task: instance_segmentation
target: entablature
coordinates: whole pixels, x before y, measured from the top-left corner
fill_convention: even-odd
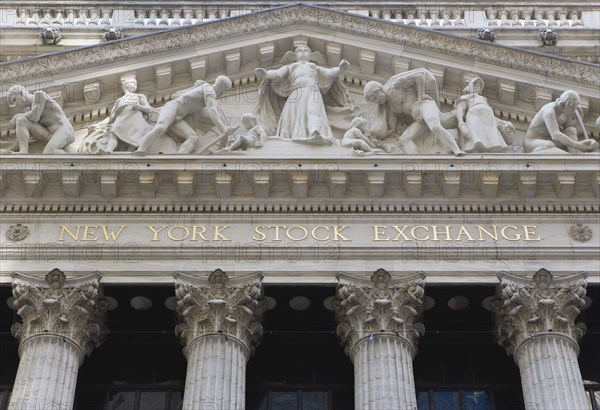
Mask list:
[[[476,204],[490,206],[500,203],[521,204],[543,208],[549,204],[569,206],[595,204],[600,196],[600,173],[597,154],[579,156],[503,155],[469,155],[462,157],[416,155],[399,157],[380,155],[375,157],[338,159],[324,158],[245,158],[229,155],[216,156],[160,155],[141,158],[125,154],[95,156],[85,155],[50,156],[33,155],[4,157],[0,175],[2,203],[5,210],[44,203],[65,206],[65,198],[72,204],[189,204],[252,205],[279,204],[354,204],[376,199],[379,206],[410,205],[418,198],[420,205]]]

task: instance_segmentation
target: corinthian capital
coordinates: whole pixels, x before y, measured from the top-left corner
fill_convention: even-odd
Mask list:
[[[250,354],[262,335],[262,328],[260,321],[265,306],[263,298],[262,282],[263,274],[257,273],[230,279],[223,271],[217,269],[207,278],[196,277],[182,273],[175,273],[175,288],[177,299],[177,310],[184,321],[176,327],[176,332],[181,338],[184,345],[188,345],[197,338],[207,334],[222,334],[226,337],[232,336],[244,343]]]
[[[343,273],[337,275],[338,282],[336,299],[334,304],[336,316],[338,323],[337,333],[349,355],[354,346],[358,341],[375,333],[393,333],[407,340],[415,347],[419,337],[424,331],[424,325],[418,321],[423,311],[424,281],[425,273],[418,273],[400,278],[394,278],[385,270],[379,269],[371,276],[370,280],[363,278]]]
[[[105,300],[98,301],[98,290],[101,273],[91,273],[83,276],[67,279],[62,271],[55,269],[47,274],[44,279],[19,273],[13,273],[12,291],[17,312],[24,322],[12,325],[11,331],[21,344],[31,337],[38,335],[53,335],[68,339],[77,345],[85,355],[89,355],[93,349],[102,343],[107,332],[101,316],[106,312],[107,304]]]
[[[506,348],[508,353],[513,354],[525,341],[535,338],[536,333],[549,332],[561,333],[572,338],[576,342],[582,337],[586,329],[583,323],[575,323],[576,318],[585,304],[586,286],[586,274],[582,272],[568,277],[556,278],[548,271],[542,268],[534,274],[532,279],[522,278],[502,271],[498,276],[501,282],[498,287],[496,298],[492,305],[496,318],[495,330],[498,343]]]

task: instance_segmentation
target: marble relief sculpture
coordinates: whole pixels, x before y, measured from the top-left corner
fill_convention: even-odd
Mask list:
[[[330,124],[334,117],[353,118],[352,103],[339,76],[349,68],[349,63],[343,59],[336,68],[324,68],[312,62],[316,60],[318,64],[322,59],[321,53],[312,53],[309,47],[302,45],[296,48],[295,53],[288,52],[282,60],[286,65],[276,70],[256,69],[257,77],[262,80],[259,91],[259,101],[255,110],[258,120],[270,136],[277,136],[297,142],[302,142],[320,145],[333,143],[333,135]],[[290,62],[295,56],[296,62]]]
[[[344,135],[341,144],[344,147],[351,147],[353,150],[353,154],[359,156],[363,156],[380,152],[381,154],[385,151],[377,147],[377,146],[367,135],[367,129],[368,123],[366,119],[360,117],[354,118],[351,123],[351,127]]]
[[[545,154],[557,154],[590,152],[598,149],[598,143],[594,140],[588,139],[582,119],[582,110],[579,96],[575,91],[567,90],[555,101],[545,104],[533,118],[525,135],[524,144],[525,152]],[[578,137],[580,133],[584,134],[584,139],[580,141]]]
[[[138,148],[134,153],[135,155],[144,156],[149,148],[156,140],[168,130],[169,134],[184,141],[178,150],[178,154],[188,154],[194,152],[201,136],[194,127],[203,119],[208,119],[226,136],[230,135],[235,131],[235,127],[229,127],[222,119],[218,109],[217,99],[230,89],[232,84],[230,79],[225,76],[218,76],[213,85],[199,79],[191,88],[178,92],[173,100],[169,101],[161,108],[156,124],[142,139]]]
[[[498,118],[482,93],[484,82],[479,76],[470,81],[450,112],[441,112],[438,85],[433,74],[423,67],[392,76],[385,84],[369,80],[362,93],[368,105],[360,116],[339,76],[349,67],[344,59],[335,68],[324,68],[318,64],[322,56],[303,45],[281,59],[287,65],[275,70],[256,69],[257,77],[262,78],[253,112],[241,115],[242,132],[235,132],[239,127],[230,126],[227,119],[241,114],[232,114],[236,107],[224,105],[225,114],[219,109],[218,100],[233,85],[227,76],[218,76],[213,84],[198,79],[193,87],[177,92],[162,108],[153,108],[145,95],[137,92],[137,81],[132,77],[122,81],[123,95],[115,101],[109,117],[88,127],[88,134],[79,133],[75,144],[75,131],[59,104],[42,90],[32,94],[18,84],[8,90],[8,101],[13,117],[8,126],[16,130],[16,141],[1,141],[13,146],[0,150],[3,154],[28,154],[30,142],[45,141],[42,154],[64,154],[69,151],[84,154],[105,154],[115,152],[132,152],[137,155],[156,154],[227,154],[252,155],[258,147],[264,156],[278,156],[284,153],[310,156],[316,154],[335,157],[392,154],[435,154],[494,153],[506,152],[513,141],[524,137],[524,153],[555,154],[598,152],[598,142],[588,137],[582,118],[583,113],[578,93],[568,90],[555,101],[544,105],[533,118],[526,132],[516,130],[512,123]],[[595,125],[600,128],[600,118]]]
[[[115,103],[108,118],[88,127],[88,134],[82,141],[78,149],[78,153],[87,154],[106,154],[118,151],[132,151],[138,147],[143,136],[153,128],[154,123],[151,118],[156,116],[158,111],[150,106],[147,97],[143,94],[137,93],[137,81],[133,78],[127,78],[121,82],[124,94]],[[155,153],[162,151],[168,151],[168,148],[174,149],[171,139],[166,137],[162,137],[151,147],[150,152]]]
[[[262,126],[258,124],[257,118],[252,114],[247,113],[242,115],[241,120],[242,127],[243,125],[247,133],[239,135],[233,139],[233,141],[218,153],[222,153],[240,150],[245,150],[251,147],[256,148],[262,147],[267,137],[266,132]]]
[[[15,153],[11,150],[18,146],[20,154],[27,154],[29,150],[30,138],[47,142],[42,154],[65,154],[64,148],[74,141],[74,129],[59,104],[44,91],[37,91],[32,95],[24,86],[14,85],[8,91],[8,99],[9,107],[21,112],[13,116],[8,127],[16,130],[16,143],[7,150],[2,150],[2,153]]]
[[[118,99],[112,109],[108,123],[110,126],[106,148],[99,148],[100,153],[109,152],[113,152],[117,147],[119,140],[133,147],[139,146],[141,140],[144,135],[149,132],[152,127],[147,121],[147,117],[153,110],[148,101],[145,95],[136,93],[137,87],[137,82],[134,78],[124,80],[122,86],[124,95]]]
[[[459,147],[455,138],[442,124],[442,114],[438,104],[439,98],[436,78],[427,69],[416,69],[392,76],[384,85],[375,81],[368,82],[364,88],[364,96],[367,101],[377,104],[377,110],[376,115],[371,124],[371,132],[376,138],[383,139],[398,135],[404,153],[411,154],[424,153],[422,148],[417,145],[416,141],[426,139],[431,133],[439,143],[456,155],[463,155],[464,151]],[[402,121],[413,121],[405,131],[400,134]]]
[[[495,116],[493,110],[489,105],[486,98],[480,95],[484,87],[484,82],[479,76],[470,81],[463,91],[464,94],[455,102],[455,111],[460,137],[460,144],[463,150],[468,153],[503,152],[507,146],[507,144],[499,128],[498,120]],[[511,123],[502,129],[508,131],[512,128],[512,132],[514,132],[514,127]]]

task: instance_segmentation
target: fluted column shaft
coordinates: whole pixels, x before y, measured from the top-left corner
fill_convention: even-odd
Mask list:
[[[231,279],[221,270],[216,270],[207,278],[198,277],[180,273],[175,274],[176,295],[178,299],[177,308],[183,322],[175,328],[185,346],[184,353],[187,357],[188,363],[183,404],[183,410],[236,410],[245,408],[246,364],[262,334],[260,319],[264,309],[264,303],[262,299],[262,275],[259,273]]]
[[[75,392],[78,370],[83,359],[81,349],[70,339],[66,339],[60,334],[39,334],[31,337],[22,343],[19,350],[20,362],[16,377],[9,407],[12,410],[42,409],[57,406],[61,409],[72,408]]]
[[[412,344],[407,340],[392,333],[375,333],[371,336],[365,337],[357,342],[352,352],[352,360],[354,364],[355,396],[355,404],[357,409],[381,410],[396,409],[402,410],[415,408],[416,398],[412,363],[414,351]]]
[[[235,410],[245,408],[245,392],[246,364],[248,356],[248,350],[244,343],[232,336],[226,337],[222,334],[206,334],[194,340],[187,348],[188,365],[183,409],[212,409],[216,410],[227,409]]]
[[[20,342],[19,350],[20,360],[9,405],[10,410],[51,409],[65,410],[73,408],[78,370],[84,359],[95,347],[101,343],[106,332],[100,316],[106,310],[106,303],[98,303],[98,290],[100,275],[96,273],[77,278],[67,279],[60,270],[55,269],[46,276],[46,280],[17,273],[13,274],[13,293],[18,314],[23,318],[23,323],[13,324],[12,332]]]
[[[415,345],[425,329],[419,319],[423,309],[424,283],[425,274],[420,273],[399,278],[393,278],[386,270],[380,269],[372,275],[371,280],[341,273],[337,277],[339,282],[334,306],[338,324],[337,333],[354,365],[355,387],[355,409],[360,410],[386,410],[390,409],[407,410],[416,409],[416,394],[412,362],[416,352]]]
[[[533,409],[546,409],[561,410],[588,409],[590,405],[585,393],[581,374],[577,360],[579,350],[577,342],[585,333],[585,325],[574,321],[585,304],[586,284],[586,275],[583,273],[555,279],[547,270],[541,269],[530,279],[503,272],[499,274],[500,282],[495,300],[492,304],[496,319],[496,335],[499,344],[505,347],[508,353],[513,355],[520,371],[525,407]]]
[[[546,409],[587,409],[590,405],[589,400],[586,396],[577,359],[579,349],[575,340],[560,333],[547,332],[536,334],[534,338],[522,344],[520,348],[514,354],[515,360],[519,367],[523,388],[524,404],[538,406],[531,408]]]

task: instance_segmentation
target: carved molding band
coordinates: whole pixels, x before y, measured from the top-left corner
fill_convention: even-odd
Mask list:
[[[193,47],[210,41],[223,40],[236,36],[240,33],[255,33],[299,24],[306,25],[314,25],[335,30],[342,33],[363,35],[386,42],[414,47],[424,51],[463,57],[541,75],[595,85],[600,85],[600,72],[595,65],[567,61],[533,54],[529,52],[447,36],[433,31],[419,30],[411,27],[381,20],[375,21],[371,18],[353,15],[306,5],[291,5],[253,13],[251,18],[244,16],[214,21],[196,26],[190,26],[155,35],[133,38],[126,42],[115,42],[40,58],[34,58],[24,61],[5,63],[0,79],[4,83],[14,83],[60,72],[92,67],[111,61],[116,62],[147,55],[156,55],[176,48]],[[96,47],[103,47],[101,53]]]
[[[413,356],[416,352],[416,345],[420,336],[424,333],[424,325],[418,321],[423,311],[424,282],[425,274],[421,272],[401,278],[393,278],[385,269],[379,269],[371,276],[370,281],[364,278],[342,273],[337,275],[338,282],[337,295],[334,304],[336,316],[338,323],[337,334],[345,348],[347,354],[352,357],[352,351],[361,340],[368,340],[374,338],[374,334],[383,333],[392,333],[408,341],[413,347]]]
[[[230,338],[234,341],[243,343],[250,356],[262,335],[262,327],[260,323],[260,319],[265,307],[262,288],[262,274],[258,273],[230,279],[223,271],[216,269],[207,279],[180,273],[175,273],[175,288],[177,299],[177,310],[184,321],[176,327],[176,334],[181,337],[182,342],[187,348],[196,340],[204,336],[218,334],[223,336],[226,340]]]
[[[98,301],[98,289],[101,276],[98,272],[75,278],[67,279],[62,271],[55,269],[46,275],[45,280],[18,273],[12,275],[13,280],[12,284],[15,308],[24,323],[15,323],[11,329],[14,336],[18,339],[22,346],[26,341],[41,335],[56,335],[68,339],[78,347],[85,355],[89,355],[93,349],[102,343],[107,332],[102,317],[108,306],[105,300]]]
[[[584,323],[575,323],[576,318],[585,304],[586,284],[587,273],[580,273],[562,278],[555,279],[550,272],[541,268],[530,280],[503,272],[498,275],[501,282],[498,288],[496,299],[492,304],[496,317],[495,331],[498,343],[505,348],[509,354],[514,354],[522,344],[535,339],[537,335],[548,332],[561,333],[576,342],[582,337],[586,330]]]

